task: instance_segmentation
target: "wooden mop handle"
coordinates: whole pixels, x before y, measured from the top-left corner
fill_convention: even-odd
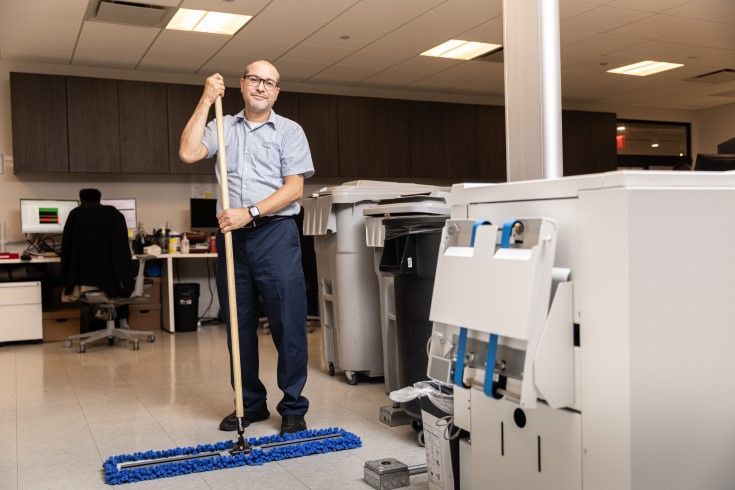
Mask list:
[[[230,231],[224,233],[228,298],[228,305],[230,325],[231,355],[235,396],[236,415],[238,421],[244,417],[240,356],[237,308],[232,235]],[[217,159],[220,188],[220,200],[223,210],[229,209],[229,199],[227,165],[224,136],[222,100],[220,96],[215,101],[215,110],[218,146]]]

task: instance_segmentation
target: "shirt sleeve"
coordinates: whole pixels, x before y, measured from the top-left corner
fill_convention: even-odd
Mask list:
[[[281,159],[282,173],[283,176],[300,175],[305,179],[309,178],[314,175],[314,167],[306,135],[300,125],[294,124],[293,128],[284,134]]]
[[[207,154],[206,158],[210,158],[215,155],[218,149],[217,133],[216,128],[216,123],[214,119],[206,125],[203,137],[202,142],[207,149]]]

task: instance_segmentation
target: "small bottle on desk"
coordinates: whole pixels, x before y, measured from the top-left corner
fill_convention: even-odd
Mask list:
[[[186,233],[184,233],[180,243],[180,251],[182,254],[186,254],[190,253],[190,245]]]

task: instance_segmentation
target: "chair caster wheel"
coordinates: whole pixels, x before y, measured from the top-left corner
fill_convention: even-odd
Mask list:
[[[335,368],[334,363],[331,363],[331,361],[328,365],[328,374],[333,377],[335,374]]]
[[[66,339],[63,344],[65,348],[70,348],[72,346],[72,342],[70,339]]]
[[[348,371],[346,371],[345,374],[347,382],[350,385],[357,385],[359,382],[358,376],[356,372]]]
[[[136,341],[134,341],[132,346],[132,350],[139,350],[139,343],[136,339]]]
[[[114,341],[114,337],[108,337],[107,341],[109,346],[113,346],[115,342]]]
[[[417,433],[417,442],[419,446],[424,447],[425,447],[425,441],[424,432],[422,429],[421,431]]]
[[[154,336],[156,335],[150,335],[148,336],[147,337],[147,342],[151,342],[149,343],[155,342],[156,337]]]
[[[80,352],[78,353],[85,353],[86,351],[86,346],[84,345],[79,345],[78,351]]]

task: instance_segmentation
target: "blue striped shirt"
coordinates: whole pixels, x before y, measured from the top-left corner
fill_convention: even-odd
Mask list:
[[[226,115],[223,120],[230,208],[244,208],[252,206],[269,196],[283,186],[283,177],[293,175],[302,175],[305,180],[314,174],[314,168],[306,136],[300,125],[290,119],[277,115],[272,109],[269,118],[264,124],[249,123],[244,117],[243,110],[234,116]],[[211,120],[206,126],[202,142],[208,150],[207,158],[214,156],[218,150],[218,146],[215,121]],[[280,215],[291,215],[298,214],[300,208],[298,203],[294,203],[274,213]],[[217,166],[215,166],[218,184],[221,178]],[[218,198],[218,212],[222,208]]]

